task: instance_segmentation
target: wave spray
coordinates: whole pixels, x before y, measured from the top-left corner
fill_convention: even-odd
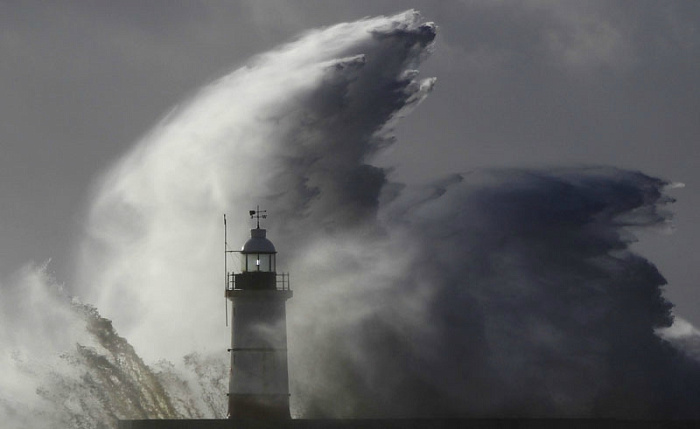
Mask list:
[[[373,156],[394,142],[391,128],[433,90],[434,78],[419,78],[418,67],[432,49],[436,28],[411,11],[393,16],[367,19],[308,32],[297,40],[258,57],[201,90],[193,99],[172,111],[102,178],[94,189],[79,268],[79,297],[95,307],[68,298],[41,267],[30,268],[2,289],[4,351],[0,416],[17,427],[114,427],[117,418],[224,418],[229,334],[224,317],[221,213],[229,213],[229,242],[247,237],[247,210],[258,205],[273,213],[266,226],[279,252],[278,268],[291,272],[295,298],[288,306],[289,354],[292,412],[295,417],[428,417],[432,416],[611,417],[656,417],[697,416],[700,374],[696,361],[672,347],[655,332],[672,324],[671,305],[661,296],[664,280],[651,263],[628,250],[635,229],[666,224],[664,181],[638,173],[609,168],[538,170],[484,170],[450,175],[437,182],[411,187],[390,181],[389,171],[372,164]],[[41,308],[30,317],[20,308]],[[25,332],[4,328],[26,324]]]

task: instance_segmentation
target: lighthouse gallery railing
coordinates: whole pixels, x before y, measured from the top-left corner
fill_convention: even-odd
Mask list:
[[[276,273],[276,290],[290,290],[290,278],[289,273]],[[233,290],[242,290],[236,287],[236,282],[235,273],[231,272],[227,274],[227,280],[226,289],[230,291]]]

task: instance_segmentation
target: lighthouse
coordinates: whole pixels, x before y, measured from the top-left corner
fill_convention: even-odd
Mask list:
[[[240,251],[240,271],[226,272],[225,297],[232,302],[230,357],[231,361],[228,400],[228,418],[265,419],[290,419],[287,353],[286,302],[293,294],[289,287],[289,274],[278,274],[276,270],[276,248],[266,236],[266,230],[260,228],[260,218],[266,218],[266,210],[251,210],[249,215],[257,220],[257,227],[251,230],[251,235]]]

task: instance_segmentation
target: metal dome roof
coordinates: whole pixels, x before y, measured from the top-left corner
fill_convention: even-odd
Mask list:
[[[266,238],[266,229],[255,228],[257,229],[251,229],[251,237],[244,245],[242,249],[242,253],[276,253],[276,250],[272,242]]]

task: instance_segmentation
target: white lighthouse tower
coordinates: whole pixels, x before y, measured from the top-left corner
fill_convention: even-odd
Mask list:
[[[227,272],[225,296],[232,302],[231,368],[228,398],[228,418],[273,419],[290,419],[287,355],[286,300],[292,297],[287,274],[276,274],[276,251],[272,242],[266,238],[266,230],[260,228],[260,218],[266,218],[265,212],[258,209],[250,212],[251,218],[257,218],[257,227],[251,230],[251,237],[242,247],[240,272]]]

